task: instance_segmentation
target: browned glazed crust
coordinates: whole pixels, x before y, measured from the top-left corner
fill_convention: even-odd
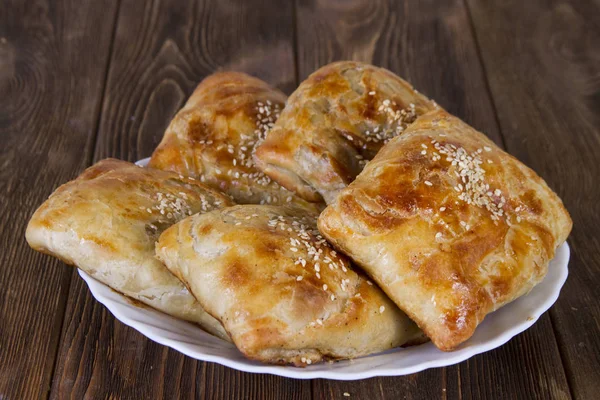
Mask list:
[[[166,131],[162,141],[152,155],[149,166],[179,173],[185,176],[191,176],[212,187],[228,194],[239,204],[292,204],[316,211],[322,208],[318,205],[312,205],[273,181],[255,166],[253,157],[254,149],[262,140],[272,126],[284,105],[286,97],[283,93],[260,80],[243,73],[235,72],[220,72],[209,76],[200,83],[184,106],[173,119]]]
[[[36,210],[27,227],[26,238],[32,248],[54,256],[69,264],[76,266],[120,293],[173,316],[196,323],[208,331],[224,339],[229,339],[220,323],[205,312],[200,305],[178,280],[154,256],[154,243],[165,228],[193,213],[202,212],[233,204],[228,197],[194,180],[180,176],[175,173],[140,167],[125,161],[106,159],[85,170],[78,178],[61,186]]]
[[[410,319],[396,307],[378,287],[369,283],[364,275],[353,270],[346,258],[333,250],[316,231],[316,216],[287,207],[245,205],[227,208],[220,211],[188,218],[164,232],[156,246],[157,255],[188,287],[209,313],[221,321],[238,348],[249,358],[275,364],[290,363],[301,366],[327,359],[353,358],[405,344],[422,342],[422,333]]]
[[[421,114],[436,107],[435,103],[420,94],[409,84],[388,70],[357,62],[341,61],[322,67],[307,78],[290,97],[280,117],[266,139],[256,152],[257,165],[267,174],[284,186],[310,201],[318,202],[324,199],[329,203],[334,199],[337,193],[353,180],[363,167],[365,162],[373,157],[385,142],[401,132]]]
[[[487,138],[457,118],[439,109],[421,117],[401,136],[389,141],[357,178],[319,217],[319,229],[333,244],[359,264],[382,288],[425,332],[441,350],[451,350],[470,337],[478,325],[488,313],[526,293],[544,277],[556,248],[565,241],[572,227],[572,222],[560,199],[536,173],[496,146]]]

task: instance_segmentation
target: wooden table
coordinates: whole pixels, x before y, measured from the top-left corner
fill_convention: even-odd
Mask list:
[[[351,399],[516,398],[600,399],[600,238],[600,130],[600,4],[595,0],[517,1],[454,0],[440,1],[326,0],[266,1],[223,0],[187,1],[84,0],[24,1],[0,1],[0,324],[0,400],[48,397],[132,399],[163,398],[262,398],[279,399],[342,398],[347,391]],[[321,380],[305,381],[244,373],[211,363],[199,362],[153,342],[118,321],[94,300],[74,269],[29,249],[24,239],[24,228],[34,209],[57,187],[97,160],[110,156],[133,161],[151,155],[170,119],[202,78],[219,69],[247,71],[290,93],[313,69],[338,59],[359,59],[393,70],[449,110],[481,130],[544,177],[562,197],[574,220],[571,244],[570,276],[556,304],[530,329],[500,348],[451,367],[428,370],[414,375],[349,382]]]

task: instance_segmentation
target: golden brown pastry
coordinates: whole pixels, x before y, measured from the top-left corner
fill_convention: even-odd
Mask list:
[[[152,155],[149,166],[193,177],[210,186],[228,194],[239,204],[294,204],[316,210],[316,206],[308,203],[282,187],[256,168],[252,157],[256,146],[264,139],[277,117],[286,100],[286,95],[262,81],[243,73],[233,72],[225,72],[212,74],[200,83],[186,104],[173,119],[158,147]]]
[[[68,264],[74,265],[119,292],[163,312],[198,324],[209,332],[229,341],[220,323],[204,311],[200,305],[177,278],[171,274],[163,264],[154,257],[155,242],[164,229],[187,216],[231,205],[231,201],[225,196],[191,179],[169,172],[143,168],[127,162],[111,159],[106,159],[89,168],[76,179],[58,188],[39,208],[32,217],[26,230],[26,239],[33,249],[58,257]]]
[[[434,103],[419,93],[409,84],[388,70],[357,62],[344,61],[330,64],[316,71],[306,79],[290,97],[286,106],[267,138],[257,149],[256,158],[259,168],[282,185],[310,201],[318,202],[324,199],[328,204],[336,197],[337,193],[353,180],[362,169],[366,161],[371,159],[389,139],[399,134],[420,115],[437,107]]]
[[[300,212],[295,208],[276,206],[244,205],[228,208],[188,218],[166,230],[161,236],[156,246],[157,255],[180,280],[185,283],[207,311],[221,321],[238,348],[249,358],[276,364],[291,363],[300,366],[317,362],[325,358],[331,359],[352,358],[395,347],[411,341],[422,342],[424,335],[387,297],[379,288],[354,271],[345,257],[335,252],[319,234],[316,228],[316,216]]]
[[[318,226],[323,235],[364,269],[396,303],[404,311],[417,323],[441,350],[451,350],[470,337],[487,314],[526,293],[544,277],[556,248],[565,241],[572,227],[571,220],[561,201],[539,176],[516,159],[495,146],[493,142],[457,118],[439,110],[421,117],[402,134],[385,145],[359,176],[320,216]]]

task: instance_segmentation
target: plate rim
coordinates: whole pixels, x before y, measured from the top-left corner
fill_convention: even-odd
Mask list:
[[[390,367],[376,368],[360,371],[350,371],[311,369],[322,364],[300,368],[289,366],[280,366],[265,364],[250,360],[246,362],[241,362],[226,356],[201,353],[190,347],[186,343],[163,336],[154,332],[155,328],[144,322],[127,315],[120,303],[111,299],[102,293],[103,289],[119,297],[122,302],[129,302],[128,298],[95,279],[84,271],[78,269],[79,275],[83,278],[95,299],[106,307],[116,319],[138,331],[149,339],[178,351],[192,358],[208,362],[214,362],[241,371],[251,373],[266,373],[296,379],[318,379],[354,380],[370,378],[378,376],[400,376],[420,372],[427,369],[448,366],[459,363],[479,354],[492,350],[505,344],[514,337],[528,329],[555,303],[568,276],[568,263],[570,259],[570,247],[566,241],[556,250],[554,259],[549,262],[556,262],[552,274],[557,274],[554,278],[554,285],[548,287],[551,289],[534,311],[535,315],[501,332],[490,340],[477,345],[460,348],[452,352],[444,352],[445,357],[430,360],[406,367]],[[399,354],[403,351],[434,345],[430,343],[405,349],[396,350]],[[145,167],[148,163],[149,157],[136,162],[137,165]],[[192,324],[181,320],[196,329],[201,329]],[[360,362],[360,358],[354,360],[354,364]],[[541,286],[542,281],[531,290]],[[151,311],[160,313],[160,311],[149,308]],[[551,274],[549,270],[544,280]],[[365,357],[374,357],[379,353]],[[494,314],[490,313],[487,318]]]
[[[98,281],[82,270],[78,269],[79,274],[85,281],[95,299],[102,304],[121,322],[135,329],[143,335],[156,342],[174,349],[188,356],[202,361],[213,362],[238,370],[251,373],[267,373],[290,378],[301,379],[318,379],[355,380],[381,376],[400,376],[420,372],[427,369],[448,366],[459,363],[479,354],[492,350],[501,346],[517,335],[528,329],[555,303],[568,276],[568,262],[570,258],[570,248],[566,242],[557,249],[554,260],[557,260],[556,271],[556,283],[543,302],[536,307],[535,316],[531,317],[507,330],[503,331],[491,340],[479,345],[442,353],[446,355],[454,354],[454,357],[436,359],[416,364],[412,367],[373,369],[357,372],[342,372],[334,370],[325,371],[317,370],[311,371],[311,367],[301,368],[290,366],[278,366],[260,363],[250,360],[246,363],[242,363],[229,357],[198,353],[194,350],[186,347],[186,343],[155,334],[150,325],[126,315],[117,304],[98,291],[102,288],[123,299],[123,302],[129,302],[128,298]],[[423,345],[412,347],[407,349],[414,349],[422,346],[433,345],[429,342]],[[192,327],[200,330],[200,328],[188,323]],[[161,313],[157,310],[150,309],[151,311]],[[361,362],[357,358],[354,363]],[[373,354],[366,357],[377,356]]]

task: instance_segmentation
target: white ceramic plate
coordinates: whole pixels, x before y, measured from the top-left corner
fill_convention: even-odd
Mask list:
[[[92,294],[100,303],[104,304],[113,315],[123,323],[132,327],[152,340],[170,347],[196,359],[218,363],[238,370],[256,373],[267,373],[299,379],[321,378],[345,380],[363,379],[375,376],[396,376],[410,374],[429,368],[447,366],[461,362],[475,355],[498,347],[533,325],[540,316],[551,307],[556,300],[568,274],[569,248],[566,243],[557,249],[555,257],[550,263],[546,277],[527,295],[488,315],[472,337],[453,352],[442,352],[430,343],[404,349],[399,348],[349,361],[341,361],[333,363],[320,363],[303,368],[267,365],[246,359],[233,345],[210,335],[193,324],[176,319],[153,309],[137,307],[125,297],[117,293],[80,270],[79,273],[86,282]],[[148,159],[137,162],[141,165],[146,165]]]

